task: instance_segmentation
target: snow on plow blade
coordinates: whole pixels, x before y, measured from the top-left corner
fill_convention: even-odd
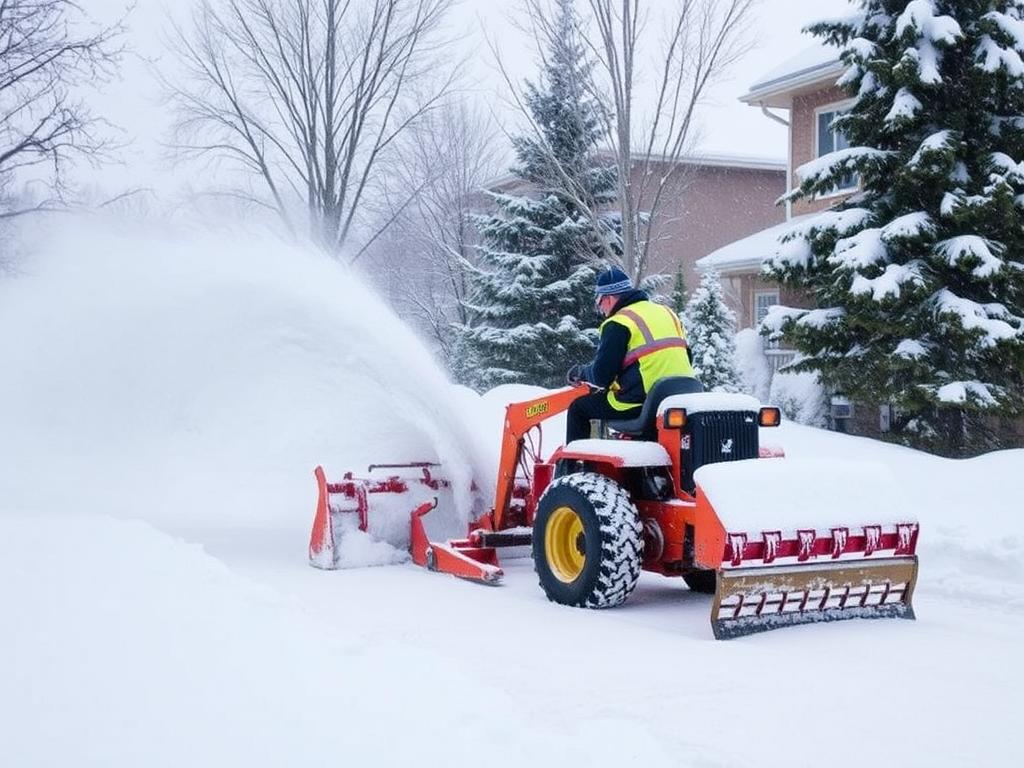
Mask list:
[[[792,625],[855,618],[914,618],[912,600],[918,569],[916,553],[919,525],[910,519],[890,522],[906,508],[898,482],[884,466],[868,462],[784,461],[755,460],[708,466],[698,471],[699,503],[712,509],[720,524],[724,553],[719,564],[711,621],[716,639],[728,639]]]

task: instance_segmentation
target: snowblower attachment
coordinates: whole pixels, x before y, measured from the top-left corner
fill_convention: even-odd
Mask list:
[[[309,559],[312,566],[330,570],[340,567],[339,552],[344,537],[371,533],[371,505],[379,511],[384,507],[391,507],[392,526],[401,524],[402,530],[373,531],[389,541],[405,543],[413,562],[427,568],[486,583],[497,583],[503,575],[493,548],[481,545],[476,537],[440,542],[431,542],[424,527],[423,518],[438,505],[438,495],[451,487],[448,481],[433,474],[437,465],[429,462],[369,465],[368,476],[380,469],[398,470],[403,473],[374,478],[358,478],[348,471],[339,483],[328,482],[324,471],[319,465],[314,472],[318,489],[318,499],[309,547]],[[419,470],[418,474],[408,470]]]
[[[587,385],[578,385],[522,403],[508,404],[493,508],[469,522],[467,534],[461,538],[429,537],[423,522],[442,496],[450,495],[451,484],[435,475],[437,464],[425,462],[402,464],[370,465],[367,475],[380,468],[400,471],[385,478],[357,478],[349,471],[339,483],[328,482],[321,466],[315,469],[318,499],[309,548],[310,565],[332,570],[345,565],[338,546],[349,536],[358,537],[358,532],[375,534],[396,546],[404,543],[413,562],[429,569],[488,584],[497,584],[503,576],[497,553],[498,548],[524,549],[532,541],[531,523],[535,502],[551,477],[552,466],[541,461],[540,424],[552,415],[563,412],[575,400],[589,392]],[[390,512],[390,530],[380,531],[377,510]],[[440,525],[431,517],[434,534]],[[474,481],[471,485],[472,492],[479,491]]]
[[[356,478],[351,471],[346,473],[340,483],[328,483],[323,467],[317,466],[314,472],[318,490],[318,498],[309,546],[309,560],[314,567],[333,570],[338,567],[338,546],[346,530],[357,530],[365,533],[369,532],[370,499],[372,495],[384,494],[407,495],[412,488],[423,489],[425,493],[435,492],[448,487],[448,481],[433,476],[431,469],[437,466],[427,461],[402,464],[386,464],[370,465],[366,474],[371,475],[378,469],[407,470],[420,470],[418,475],[407,476],[393,474],[386,477]],[[413,512],[413,505],[409,504],[409,512]]]
[[[698,518],[714,515],[722,522],[699,550],[725,552],[719,563],[711,620],[715,638],[727,639],[792,625],[855,618],[914,618],[912,600],[918,569],[916,550],[919,527],[915,521],[813,527],[805,524],[772,529],[756,524],[755,519],[776,520],[786,523],[806,517],[808,510],[859,507],[861,519],[884,506],[898,509],[899,491],[882,466],[790,461],[750,461],[730,466],[710,467],[699,473]],[[761,510],[739,509],[743,487],[761,489]],[[817,492],[824,487],[834,488],[827,497]],[[870,506],[863,503],[869,497],[875,500]],[[781,509],[789,505],[788,515]]]

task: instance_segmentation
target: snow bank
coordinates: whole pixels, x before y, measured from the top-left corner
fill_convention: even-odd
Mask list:
[[[299,247],[241,232],[214,234],[145,230],[97,220],[73,220],[40,240],[22,278],[0,281],[0,424],[0,496],[9,507],[70,513],[83,509],[148,519],[162,526],[275,527],[288,531],[280,540],[301,553],[315,506],[314,465],[323,463],[330,477],[377,462],[440,461],[455,489],[454,524],[466,519],[472,507],[470,481],[487,472],[470,401],[456,394],[423,345],[347,267]]]
[[[739,331],[735,336],[737,354],[736,359],[744,391],[749,392],[761,402],[769,402],[769,390],[772,379],[772,372],[763,350],[764,340],[755,329],[747,328]]]
[[[744,390],[750,393],[762,403],[778,406],[786,419],[811,426],[825,426],[827,422],[827,405],[816,372],[777,372],[773,375],[768,359],[764,351],[764,339],[753,329],[744,329],[736,333],[737,362]]]
[[[772,378],[768,402],[779,407],[786,419],[810,426],[823,427],[827,425],[828,409],[825,396],[816,372],[801,372],[779,371]]]
[[[787,458],[779,461],[823,459],[884,464],[899,486],[898,508],[870,475],[862,476],[850,494],[872,493],[871,509],[884,506],[902,517],[921,521],[919,548],[921,567],[918,591],[1024,610],[1024,518],[1019,513],[1020,501],[1024,496],[1024,449],[1002,451],[966,460],[947,459],[862,437],[837,434],[786,422],[772,436],[784,445]]]
[[[195,767],[316,765],[332,754],[354,765],[421,765],[425,747],[440,733],[453,734],[473,723],[473,732],[445,747],[454,764],[466,764],[500,733],[479,717],[478,701],[444,696],[444,706],[436,706],[439,692],[473,685],[457,662],[430,655],[367,628],[327,623],[269,589],[238,576],[198,547],[174,539],[141,522],[83,515],[53,518],[0,514],[0,602],[4,607],[4,630],[0,634],[0,764],[7,766],[191,766]],[[503,711],[515,711],[496,690],[489,701]],[[399,722],[402,738],[393,738]]]

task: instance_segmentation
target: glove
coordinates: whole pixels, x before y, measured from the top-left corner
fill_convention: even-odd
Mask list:
[[[580,364],[575,364],[570,367],[566,374],[566,382],[570,385],[578,385],[582,380],[583,366]]]

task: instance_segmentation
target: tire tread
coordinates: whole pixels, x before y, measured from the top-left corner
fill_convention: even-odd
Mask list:
[[[598,518],[601,537],[601,558],[598,576],[589,592],[573,604],[580,607],[595,608],[615,607],[625,601],[637,584],[642,567],[643,531],[639,514],[626,491],[612,479],[597,473],[584,472],[565,475],[552,482],[545,494],[558,487],[571,487],[588,500]]]

